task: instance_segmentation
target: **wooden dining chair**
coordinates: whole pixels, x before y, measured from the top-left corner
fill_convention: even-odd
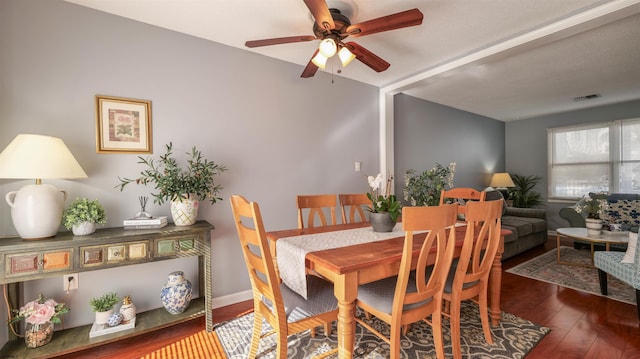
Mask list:
[[[484,201],[486,196],[486,192],[477,190],[472,188],[459,187],[457,188],[452,188],[448,190],[443,190],[442,189],[439,204],[449,203],[445,200],[447,199],[451,201],[459,203],[458,212],[459,214],[464,215],[467,201]]]
[[[371,205],[371,202],[368,197],[366,193],[359,193],[357,194],[339,194],[338,196],[341,209],[342,223],[354,223],[365,222],[368,220],[364,212],[363,206],[365,207]]]
[[[331,332],[331,323],[337,319],[337,301],[333,293],[333,284],[315,276],[307,276],[308,299],[306,300],[282,283],[277,273],[275,260],[270,250],[265,232],[259,205],[255,202],[249,202],[243,196],[233,195],[230,200],[237,231],[252,287],[254,304],[254,321],[249,358],[256,358],[260,339],[267,335],[277,334],[276,358],[287,359],[287,336],[307,330],[311,330],[311,335],[315,337],[315,327],[324,325],[325,335],[329,336]],[[261,336],[263,317],[274,330]]]
[[[465,236],[460,255],[453,263],[443,292],[444,309],[443,315],[449,317],[454,359],[461,359],[461,334],[460,330],[461,314],[461,301],[466,300],[472,300],[479,305],[479,312],[486,343],[493,344],[488,316],[488,282],[493,262],[500,244],[501,219],[503,200],[481,202],[475,201],[466,203],[465,223],[466,222]]]
[[[440,206],[422,207],[404,207],[402,214],[405,235],[401,262],[398,274],[399,275],[359,286],[356,304],[364,310],[390,325],[390,336],[388,337],[362,319],[356,317],[356,321],[390,345],[390,358],[395,359],[400,358],[400,345],[402,330],[412,323],[423,320],[432,326],[433,335],[437,358],[441,359],[445,358],[442,331],[442,293],[451,264],[455,246],[455,227],[458,204]],[[415,274],[411,275],[413,253],[416,231],[429,231],[421,247],[415,270]],[[434,263],[430,270],[426,269],[428,263]],[[431,315],[431,320],[426,319]],[[430,257],[436,257],[432,261]]]
[[[328,209],[330,214],[331,225],[336,225],[336,212],[335,212],[337,204],[335,194],[329,194],[325,195],[297,195],[298,228],[311,228],[316,227],[315,223],[315,219],[318,218],[320,222],[320,226],[327,226],[327,221],[324,209]],[[306,210],[308,210],[308,214],[306,226],[304,224],[303,215]]]

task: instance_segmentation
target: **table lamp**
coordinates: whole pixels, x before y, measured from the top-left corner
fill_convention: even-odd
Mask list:
[[[507,187],[516,187],[509,174],[510,173],[494,173],[491,178],[489,186],[494,188],[502,194],[505,200],[508,200],[508,191]]]
[[[41,179],[64,179],[87,178],[86,174],[64,143],[60,138],[31,134],[19,134],[0,154],[0,178],[27,179],[35,179],[35,184],[26,185],[19,190],[7,193],[5,198],[10,207],[13,224],[20,237],[24,239],[39,239],[55,236],[60,226],[67,193],[49,184],[43,184]]]

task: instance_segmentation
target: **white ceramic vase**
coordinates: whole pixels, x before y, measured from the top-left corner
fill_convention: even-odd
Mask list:
[[[72,226],[72,231],[75,236],[79,236],[88,235],[94,233],[96,229],[96,224],[93,222],[88,222],[86,221]]]
[[[173,221],[176,226],[187,226],[191,225],[195,223],[197,218],[199,205],[199,200],[191,198],[182,198],[175,201],[171,201],[171,205],[170,208]]]
[[[109,317],[114,313],[114,309],[112,308],[111,310],[103,312],[95,312],[95,323],[98,324],[107,324],[109,320]]]
[[[587,231],[589,236],[599,236],[602,232],[602,225],[603,223],[601,219],[589,218],[585,219]]]

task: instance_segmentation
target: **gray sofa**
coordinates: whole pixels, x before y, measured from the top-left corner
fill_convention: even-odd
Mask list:
[[[535,208],[522,208],[508,207],[505,205],[502,218],[502,228],[511,231],[511,234],[505,236],[504,243],[504,251],[502,257],[503,260],[514,256],[537,246],[544,244],[547,239],[547,229],[546,210]],[[487,190],[486,196],[486,200],[491,200],[502,199],[500,192]]]

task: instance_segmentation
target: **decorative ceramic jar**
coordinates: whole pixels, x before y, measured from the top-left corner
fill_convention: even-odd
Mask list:
[[[589,236],[599,236],[602,232],[602,225],[603,223],[601,219],[591,218],[587,218],[585,219],[587,231]]]
[[[192,285],[190,281],[184,278],[184,273],[181,271],[176,271],[169,274],[167,283],[165,285],[161,290],[160,296],[163,304],[167,311],[172,314],[179,314],[183,312],[188,308],[192,295]]]
[[[51,341],[54,330],[54,325],[51,321],[40,324],[36,324],[26,323],[25,333],[24,337],[26,346],[29,348],[37,348],[47,344]]]
[[[95,312],[95,323],[100,325],[107,324],[110,317],[114,312],[113,308],[108,311],[100,312]]]
[[[197,218],[199,204],[199,200],[190,198],[182,198],[175,201],[171,201],[170,207],[173,220],[176,226],[188,226],[194,224]]]
[[[129,296],[125,296],[123,300],[123,303],[119,310],[119,311],[123,316],[123,323],[127,323],[131,320],[136,317],[136,308],[131,299]]]
[[[113,327],[119,325],[123,320],[123,316],[121,313],[117,312],[118,313],[114,313],[109,316],[107,323],[108,326]]]
[[[93,222],[81,222],[81,223],[73,225],[72,230],[73,234],[76,236],[88,235],[94,233],[96,229],[96,224]]]
[[[387,212],[380,212],[378,213],[369,213],[369,221],[372,227],[374,232],[391,232],[393,229],[396,223]]]

